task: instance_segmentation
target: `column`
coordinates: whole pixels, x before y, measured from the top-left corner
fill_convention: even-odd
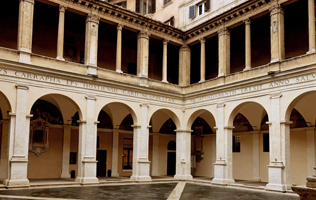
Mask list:
[[[90,13],[87,17],[86,19],[85,48],[85,57],[84,62],[88,67],[88,74],[92,75],[96,75],[97,73],[97,62],[98,42],[98,31],[99,21],[100,17],[98,15]]]
[[[149,50],[149,33],[146,31],[142,30],[138,35],[138,39],[137,58],[137,75],[140,77],[148,78],[148,68]]]
[[[193,179],[192,175],[191,174],[191,136],[192,130],[176,130],[176,174],[173,179],[184,180],[189,180]]]
[[[159,163],[159,133],[153,133],[153,143],[152,160],[152,176],[160,176],[159,171],[159,165],[158,167]]]
[[[64,125],[63,145],[63,152],[62,169],[61,178],[69,178],[71,177],[69,171],[69,164],[70,150],[71,132],[71,126],[69,125]]]
[[[307,170],[308,176],[312,177],[314,175],[315,159],[315,144],[314,140],[315,136],[315,127],[306,127],[305,130],[306,134],[307,148]]]
[[[216,161],[214,164],[214,179],[212,180],[212,184],[218,184],[223,185],[232,184],[235,182],[232,176],[232,131],[234,127],[230,126],[225,126],[225,104],[221,103],[217,105],[217,112],[218,117],[216,130]]]
[[[309,28],[309,51],[306,53],[315,53],[315,4],[314,0],[308,0],[308,10]]]
[[[165,39],[163,42],[163,77],[162,82],[168,83],[167,78],[167,50],[168,40]]]
[[[179,85],[182,86],[189,86],[190,84],[190,64],[191,54],[190,49],[187,45],[183,45],[180,49],[179,54]]]
[[[259,139],[260,135],[259,136],[260,131],[252,131],[253,141],[253,178],[250,180],[254,181],[259,182],[261,181],[260,174],[260,153],[259,149],[260,145]]]
[[[203,38],[200,39],[201,47],[201,61],[200,66],[201,64],[200,69],[200,79],[199,83],[204,82],[205,82],[205,39]]]
[[[230,30],[225,27],[218,31],[219,49],[219,64],[218,77],[225,76],[230,73]]]
[[[269,190],[281,191],[283,192],[291,189],[290,168],[290,122],[286,121],[281,121],[280,112],[280,103],[282,95],[281,93],[274,93],[270,95],[271,111],[269,117],[270,122],[266,122],[269,124],[270,153],[270,164],[268,165],[269,177],[269,182],[266,186],[266,189]]]
[[[274,3],[271,7],[270,9],[271,29],[271,37],[271,63],[276,62],[280,62],[278,61],[284,60],[285,56],[284,37],[284,15],[283,8],[278,3]]]
[[[16,98],[16,113],[10,113],[11,118],[10,121],[9,146],[9,162],[7,179],[3,182],[6,187],[18,187],[29,186],[29,181],[27,178],[28,151],[29,134],[30,120],[31,115],[27,114],[26,108],[27,106],[27,93],[28,87],[23,85],[17,85],[16,88],[17,95]]]
[[[112,172],[111,176],[114,177],[119,177],[118,168],[118,161],[119,153],[118,155],[119,141],[119,129],[113,129],[113,140],[112,157]]]
[[[251,27],[251,23],[250,19],[248,19],[244,21],[245,23],[245,63],[246,65],[244,71],[246,71],[250,69],[251,69]]]
[[[96,162],[97,164],[96,158],[97,136],[97,123],[94,119],[95,115],[95,102],[96,98],[92,96],[86,95],[86,102],[87,103],[86,110],[86,119],[84,122],[83,120],[79,121],[79,135],[78,158],[78,175],[75,181],[84,184],[99,183],[99,181],[96,177]]]
[[[212,137],[212,168],[211,177],[214,178],[214,164],[216,161],[216,134],[213,134]]]
[[[19,62],[30,63],[31,63],[32,44],[33,26],[33,22],[34,4],[34,0],[20,0],[19,9],[19,16],[18,31],[18,35],[17,48],[19,52]]]
[[[116,72],[121,73],[123,73],[121,69],[121,65],[122,53],[122,32],[123,26],[122,24],[118,24],[117,27],[117,45],[116,62]]]
[[[149,133],[148,118],[147,120],[148,114],[148,105],[146,104],[140,104],[141,110],[141,116],[140,125],[133,125],[134,130],[133,141],[133,165],[132,176],[129,178],[134,181],[151,181],[150,172],[150,161],[148,160],[149,150]]]
[[[8,119],[4,119],[3,121],[2,119],[2,133],[1,148],[0,173],[0,181],[2,181],[6,179],[7,177],[8,163],[9,165],[8,156],[9,136],[9,129],[10,123]]]
[[[65,15],[65,11],[67,8],[67,7],[63,5],[59,5],[59,18],[58,33],[57,50],[57,59],[60,60],[65,60],[63,55],[64,47],[64,31]]]

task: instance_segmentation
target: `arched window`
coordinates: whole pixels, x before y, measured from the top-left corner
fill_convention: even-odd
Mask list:
[[[170,141],[168,144],[168,150],[176,150],[176,142],[174,141]]]

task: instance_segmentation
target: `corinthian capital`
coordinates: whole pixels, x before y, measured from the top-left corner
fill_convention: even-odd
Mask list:
[[[150,34],[149,34],[147,30],[143,30],[139,32],[138,37],[138,38],[142,38],[149,39]]]
[[[284,14],[284,13],[283,9],[281,5],[277,3],[274,3],[274,5],[273,3],[269,9],[270,13],[270,17],[271,16],[275,14],[279,14],[278,13]]]
[[[89,13],[86,19],[86,22],[93,22],[99,24],[100,17],[98,15],[90,13],[90,15]]]
[[[228,28],[224,27],[218,31],[218,36],[226,35],[230,35],[230,32]]]

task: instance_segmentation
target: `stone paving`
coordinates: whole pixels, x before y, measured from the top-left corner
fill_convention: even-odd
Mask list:
[[[110,200],[114,199],[145,200],[149,199],[166,200],[174,200],[178,199],[185,200],[199,200],[213,199],[234,200],[232,199],[241,200],[299,200],[298,195],[285,193],[285,194],[273,192],[268,192],[263,190],[236,188],[230,187],[216,186],[205,184],[179,182],[183,185],[180,188],[177,182],[165,183],[129,184],[98,186],[76,186],[56,188],[49,187],[41,188],[18,189],[0,190],[0,199],[6,200],[11,199],[15,200],[20,199],[45,199],[49,200],[66,199],[68,200],[73,199],[87,199],[91,200],[104,199]],[[178,187],[182,191],[176,191]]]

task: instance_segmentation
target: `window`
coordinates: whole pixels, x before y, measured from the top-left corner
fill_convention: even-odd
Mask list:
[[[240,135],[237,135],[233,136],[233,141],[232,139],[233,145],[232,143],[233,151],[234,152],[240,152]]]
[[[265,133],[264,135],[263,133],[263,152],[269,152],[269,133]]]
[[[189,18],[192,19],[196,17],[196,12],[198,15],[199,16],[210,10],[210,0],[205,0],[207,1],[204,1],[198,4],[190,6],[189,9]]]
[[[203,14],[207,11],[206,8],[206,2],[203,3],[199,5],[198,6],[198,15],[202,15]]]
[[[123,163],[123,169],[132,169],[133,159],[133,139],[129,138],[124,138],[123,143],[123,160],[122,165]]]
[[[174,26],[174,16],[173,16],[168,20],[164,22],[164,23],[171,26]]]
[[[165,5],[171,2],[173,0],[164,0],[164,5]]]
[[[137,12],[144,15],[148,14],[155,13],[156,9],[156,4],[155,0],[136,0],[136,12]]]
[[[126,9],[127,5],[127,1],[123,1],[115,4],[113,4],[119,6]]]

